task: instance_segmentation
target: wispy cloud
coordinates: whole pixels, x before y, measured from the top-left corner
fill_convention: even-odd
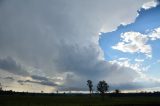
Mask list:
[[[137,59],[136,57],[135,61],[138,62],[144,62],[144,59]]]

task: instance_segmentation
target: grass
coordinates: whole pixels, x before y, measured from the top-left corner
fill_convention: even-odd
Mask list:
[[[100,96],[94,96],[90,97],[86,95],[82,96],[46,96],[17,96],[13,95],[15,96],[0,96],[0,106],[160,106],[160,97],[148,96],[124,97],[105,97],[103,102],[102,99]]]

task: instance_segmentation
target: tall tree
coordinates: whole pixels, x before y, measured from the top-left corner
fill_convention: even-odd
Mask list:
[[[90,94],[90,96],[93,92],[93,88],[92,90],[93,86],[92,81],[91,80],[87,80],[87,84],[89,88]]]
[[[100,92],[100,93],[102,97],[103,100],[104,98],[105,92],[107,92],[109,88],[109,85],[103,80],[104,81],[99,81],[98,85],[97,86],[97,91]]]

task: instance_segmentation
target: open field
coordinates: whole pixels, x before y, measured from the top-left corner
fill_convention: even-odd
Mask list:
[[[55,96],[57,95],[52,96],[44,95],[32,95],[34,96],[26,95],[16,95],[8,96],[2,95],[4,96],[0,96],[0,106],[160,106],[160,96],[124,96],[120,96],[108,97],[108,96],[104,98],[104,102],[100,96],[94,96],[90,97],[89,95],[61,95]]]

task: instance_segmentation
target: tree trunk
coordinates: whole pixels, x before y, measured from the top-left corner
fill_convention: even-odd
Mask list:
[[[102,93],[101,97],[102,95],[102,99],[104,102],[105,93]]]

